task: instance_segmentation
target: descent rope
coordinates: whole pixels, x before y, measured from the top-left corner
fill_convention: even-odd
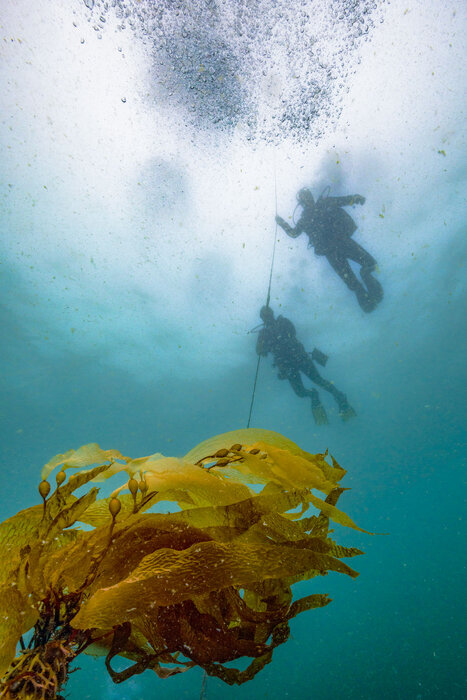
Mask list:
[[[276,220],[274,232],[274,240],[273,251],[270,270],[266,306],[269,306],[271,291],[272,276],[274,264],[277,239],[277,222]],[[252,414],[255,396],[257,382],[261,358],[261,355],[258,355],[253,387],[247,424],[247,428],[249,428]],[[277,183],[275,157],[274,158],[274,183],[275,205],[275,215],[277,218]]]

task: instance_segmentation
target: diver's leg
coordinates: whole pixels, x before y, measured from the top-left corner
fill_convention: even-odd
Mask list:
[[[342,250],[346,257],[352,260],[361,266],[367,268],[371,271],[375,269],[377,264],[375,259],[361,246],[350,237],[345,243]]]
[[[309,390],[305,388],[299,371],[297,370],[290,373],[288,377],[289,383],[296,394],[301,397],[309,396],[311,399],[312,411],[315,422],[317,425],[329,423],[328,422],[325,410],[320,401],[318,391],[314,389]]]
[[[343,393],[338,391],[334,384],[324,379],[320,374],[313,363],[310,359],[302,368],[303,373],[312,381],[320,387],[331,394],[332,394],[336,401],[341,397],[345,397]]]
[[[361,285],[346,259],[343,255],[340,255],[333,253],[326,256],[330,264],[335,271],[341,278],[351,291],[355,291]]]
[[[311,391],[305,388],[299,370],[290,371],[287,378],[292,388],[296,395],[300,397],[304,397],[311,396]]]
[[[313,362],[310,360],[301,370],[315,383],[333,396],[339,408],[339,414],[344,421],[356,415],[356,413],[349,403],[348,403],[346,395],[338,390],[333,383],[325,379],[320,375]]]
[[[378,280],[371,274],[372,270],[362,267],[360,273],[362,279],[366,286],[369,295],[375,306],[382,301],[384,294],[382,286]]]
[[[368,291],[368,294],[375,307],[383,298],[384,294],[383,289],[379,281],[372,276],[377,264],[375,259],[361,246],[350,238],[346,246],[345,252],[348,258],[356,262],[361,266],[360,275]]]
[[[367,313],[373,310],[375,305],[372,301],[367,291],[358,279],[353,271],[344,255],[337,255],[334,253],[326,256],[330,264],[351,291],[354,291],[360,306]]]

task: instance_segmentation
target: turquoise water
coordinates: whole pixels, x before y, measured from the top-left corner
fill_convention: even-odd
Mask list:
[[[266,296],[275,235],[277,239],[271,286],[271,307],[292,320],[307,350],[317,346],[331,357],[322,373],[346,393],[358,417],[342,424],[330,397],[320,392],[330,420],[328,426],[315,426],[308,401],[295,396],[286,382],[279,382],[269,357],[261,361],[250,425],[279,431],[312,453],[328,449],[348,471],[341,507],[363,528],[386,535],[338,532],[338,541],[366,551],[354,564],[360,575],[355,581],[334,574],[297,586],[297,593],[327,592],[334,602],[292,621],[290,641],[275,651],[273,661],[250,683],[235,689],[209,678],[206,698],[420,699],[464,698],[465,590],[462,473],[465,445],[465,146],[463,124],[465,10],[459,1],[443,8],[439,2],[339,3],[333,15],[325,3],[161,3],[158,15],[148,3],[37,2],[33,7],[21,0],[0,7],[3,161],[1,166],[2,298],[1,519],[37,502],[40,467],[55,454],[91,441],[135,457],[155,453],[180,456],[206,437],[247,425],[256,365],[254,328]],[[361,193],[366,205],[349,209],[359,228],[353,237],[376,258],[385,300],[367,315],[324,259],[275,229],[274,215],[292,216],[297,189],[308,185],[317,196],[328,184],[335,195]],[[117,687],[107,676],[102,659],[82,658],[68,685],[68,698],[199,698],[202,678],[197,669],[164,681],[148,672]]]

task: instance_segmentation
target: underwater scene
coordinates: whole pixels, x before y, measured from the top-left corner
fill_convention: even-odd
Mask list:
[[[467,7],[459,0],[6,0],[0,3],[1,283],[0,699],[245,700],[295,698],[315,700],[459,700],[466,696],[465,520],[464,513],[467,338],[465,276],[466,161],[465,126]]]

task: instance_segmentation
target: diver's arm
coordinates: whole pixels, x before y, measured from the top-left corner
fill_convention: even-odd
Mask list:
[[[268,349],[264,331],[261,331],[258,336],[256,346],[256,353],[261,356],[265,357],[268,355],[269,349]]]
[[[283,229],[288,236],[295,238],[299,236],[302,231],[298,226],[292,228],[281,216],[276,216],[275,219],[276,223]]]
[[[325,204],[327,202],[331,203],[336,206],[340,207],[345,206],[350,206],[354,204],[359,204],[363,205],[366,200],[362,195],[356,194],[338,197],[328,197],[324,200]]]

